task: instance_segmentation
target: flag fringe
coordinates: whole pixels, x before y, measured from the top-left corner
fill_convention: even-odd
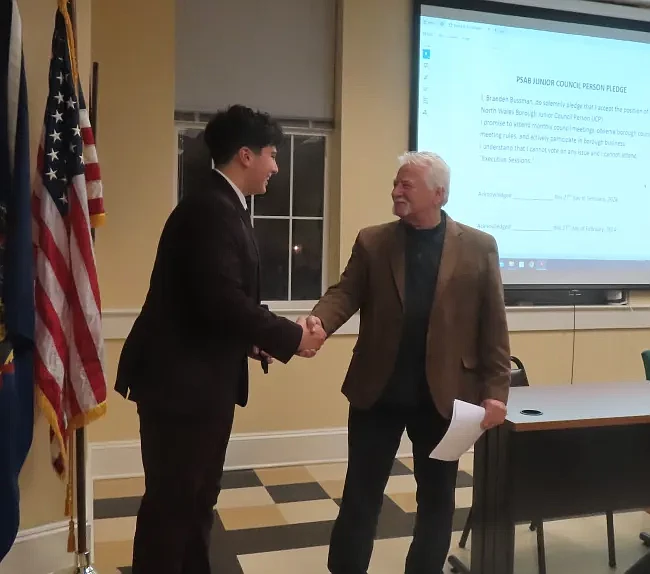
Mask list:
[[[48,422],[50,427],[56,438],[59,445],[63,461],[63,473],[56,472],[57,474],[62,480],[66,475],[67,471],[66,458],[67,449],[58,422],[58,418],[54,408],[50,401],[43,391],[40,386],[36,385],[36,401]]]
[[[62,435],[58,425],[58,418],[51,403],[41,388],[37,385],[36,392],[37,403],[48,421],[49,425],[54,433],[59,445],[64,462],[65,472],[61,475],[62,479],[66,474],[68,465],[65,462],[67,456],[68,450],[65,439]],[[107,408],[107,402],[100,403],[87,412],[81,413],[70,420],[67,427],[66,433],[68,437],[76,430],[84,427],[97,420],[106,414]]]
[[[73,24],[67,8],[68,0],[58,0],[58,8],[64,18],[67,31],[67,36],[68,50],[71,62],[73,85],[77,90],[79,76],[78,71],[78,65],[76,55],[75,37]]]
[[[90,223],[92,228],[97,228],[102,226],[105,222],[106,217],[105,213],[99,213],[90,216]]]

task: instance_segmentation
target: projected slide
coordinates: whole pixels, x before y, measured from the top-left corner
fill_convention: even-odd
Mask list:
[[[598,37],[605,29],[427,6],[423,8],[420,34],[417,149],[439,152],[451,165],[452,179],[448,211],[454,219],[494,234],[499,246],[505,284],[623,285],[650,284],[650,43],[650,35],[609,29],[606,34],[636,34],[635,40]]]

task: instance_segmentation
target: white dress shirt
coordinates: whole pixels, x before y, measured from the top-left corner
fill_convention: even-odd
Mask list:
[[[214,171],[220,174],[232,187],[235,191],[241,202],[245,210],[247,210],[246,198],[239,188],[222,172],[214,167]]]

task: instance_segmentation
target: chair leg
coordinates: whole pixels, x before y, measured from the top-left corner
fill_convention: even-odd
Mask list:
[[[471,530],[472,512],[472,509],[470,508],[466,521],[459,543],[459,548],[465,548],[467,543],[468,538]]]
[[[616,568],[616,555],[615,540],[614,525],[613,512],[609,510],[606,514],[607,526],[608,551],[609,559],[609,566],[612,568]]]
[[[531,528],[534,524],[535,528],[537,537],[538,570],[539,574],[546,574],[545,546],[544,534],[543,521],[531,523]]]

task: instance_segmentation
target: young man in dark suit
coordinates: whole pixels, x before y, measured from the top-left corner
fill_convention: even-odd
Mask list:
[[[205,128],[204,138],[215,166],[211,185],[182,199],[169,217],[162,233],[146,300],[122,351],[115,390],[137,403],[140,420],[141,447],[146,489],[138,515],[133,554],[133,574],[209,574],[209,538],[236,404],[246,406],[248,396],[248,357],[271,362],[272,356],[285,363],[301,351],[320,348],[325,338],[324,331],[311,333],[303,322],[298,324],[269,312],[260,303],[259,256],[245,197],[265,193],[269,178],[277,172],[276,153],[283,136],[280,126],[266,115],[238,105],[217,114]]]

